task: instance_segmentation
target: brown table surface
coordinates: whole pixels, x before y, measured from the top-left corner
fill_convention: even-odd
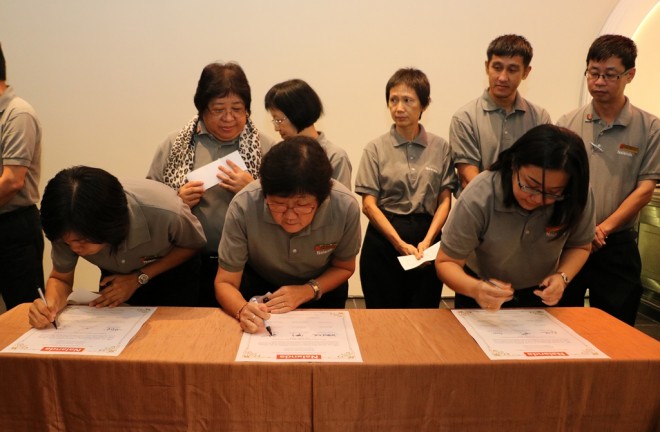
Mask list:
[[[594,308],[551,308],[547,310],[608,355],[610,359],[490,361],[449,310],[376,310],[354,309],[350,311],[364,363],[234,363],[241,332],[236,322],[218,309],[160,307],[118,357],[55,355],[0,354],[0,431],[138,431],[143,430],[176,431],[228,430],[233,431],[455,431],[545,431],[652,431],[660,429],[660,342]],[[4,348],[29,329],[26,303],[0,315],[0,348]]]

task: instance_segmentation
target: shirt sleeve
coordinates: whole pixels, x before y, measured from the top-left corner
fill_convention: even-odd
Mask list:
[[[15,114],[9,113],[9,117],[0,134],[2,142],[0,146],[2,149],[2,165],[26,166],[30,166],[36,150],[36,146],[38,139],[38,133],[39,127],[35,118],[31,114],[24,112]]]
[[[226,215],[223,230],[218,248],[218,256],[219,266],[225,270],[232,272],[238,272],[243,270],[248,260],[248,247],[247,228],[245,223],[246,219],[243,208],[240,203],[246,201],[248,196],[247,194],[239,194],[231,202]]]
[[[375,143],[371,142],[364,148],[360,163],[356,177],[355,192],[361,195],[370,195],[378,197],[381,189],[379,179],[379,163]]]
[[[474,128],[468,117],[465,113],[458,113],[453,116],[450,124],[449,141],[452,151],[452,155],[455,163],[464,163],[477,166],[480,166],[481,158],[480,148],[477,136],[475,134]]]

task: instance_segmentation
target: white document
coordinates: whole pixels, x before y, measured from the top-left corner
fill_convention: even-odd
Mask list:
[[[431,246],[423,252],[423,257],[419,260],[413,255],[399,256],[398,259],[401,265],[406,271],[417,267],[426,262],[430,261],[434,261],[437,256],[441,242],[439,241]]]
[[[226,156],[218,159],[193,171],[189,172],[186,177],[190,181],[194,181],[198,180],[203,181],[205,190],[207,190],[221,182],[217,177],[219,170],[218,166],[223,165],[228,167],[227,162],[229,160],[233,162],[243,170],[247,170],[245,163],[237,150]]]
[[[58,329],[52,327],[40,330],[32,329],[1,351],[3,353],[64,354],[107,356],[118,356],[157,308],[153,307],[132,307],[98,308],[86,306],[68,306],[57,317]]]
[[[251,361],[256,362],[362,362],[361,355],[350,316],[349,311],[293,311],[285,314],[272,314],[268,321],[274,336],[270,336],[263,328],[260,333],[254,334],[243,333],[236,358],[237,362]]]
[[[452,312],[491,360],[515,360],[597,358],[610,358],[581,336],[543,309],[518,309],[491,311],[479,309],[456,309]]]

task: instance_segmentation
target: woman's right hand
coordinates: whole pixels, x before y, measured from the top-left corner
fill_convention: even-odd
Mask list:
[[[192,181],[185,184],[179,189],[178,195],[189,208],[193,207],[199,203],[204,194],[205,190],[203,186],[203,182],[198,180],[199,181]]]
[[[240,311],[238,318],[240,326],[245,333],[256,333],[261,328],[265,329],[264,320],[270,319],[270,314],[267,310],[267,305],[250,302],[248,302]]]
[[[482,308],[488,310],[496,311],[500,309],[503,303],[513,299],[514,289],[512,288],[510,283],[508,283],[494,279],[490,279],[487,281],[479,279],[475,299]]]
[[[47,327],[51,325],[55,320],[57,313],[57,311],[51,309],[46,306],[44,302],[40,299],[36,299],[30,307],[29,312],[29,322],[31,326],[38,329],[42,329]]]

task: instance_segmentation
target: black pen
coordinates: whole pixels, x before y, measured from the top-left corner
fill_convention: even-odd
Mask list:
[[[49,307],[43,292],[41,288],[39,286],[38,288],[38,292],[40,296],[40,297],[48,309],[48,307]],[[55,329],[58,329],[56,322],[56,320],[53,320],[52,323]]]
[[[273,336],[273,333],[271,328],[268,322],[268,320],[264,319],[264,323],[265,327],[268,332],[270,336]],[[250,300],[256,304],[258,304],[258,302],[257,298],[254,297]]]

